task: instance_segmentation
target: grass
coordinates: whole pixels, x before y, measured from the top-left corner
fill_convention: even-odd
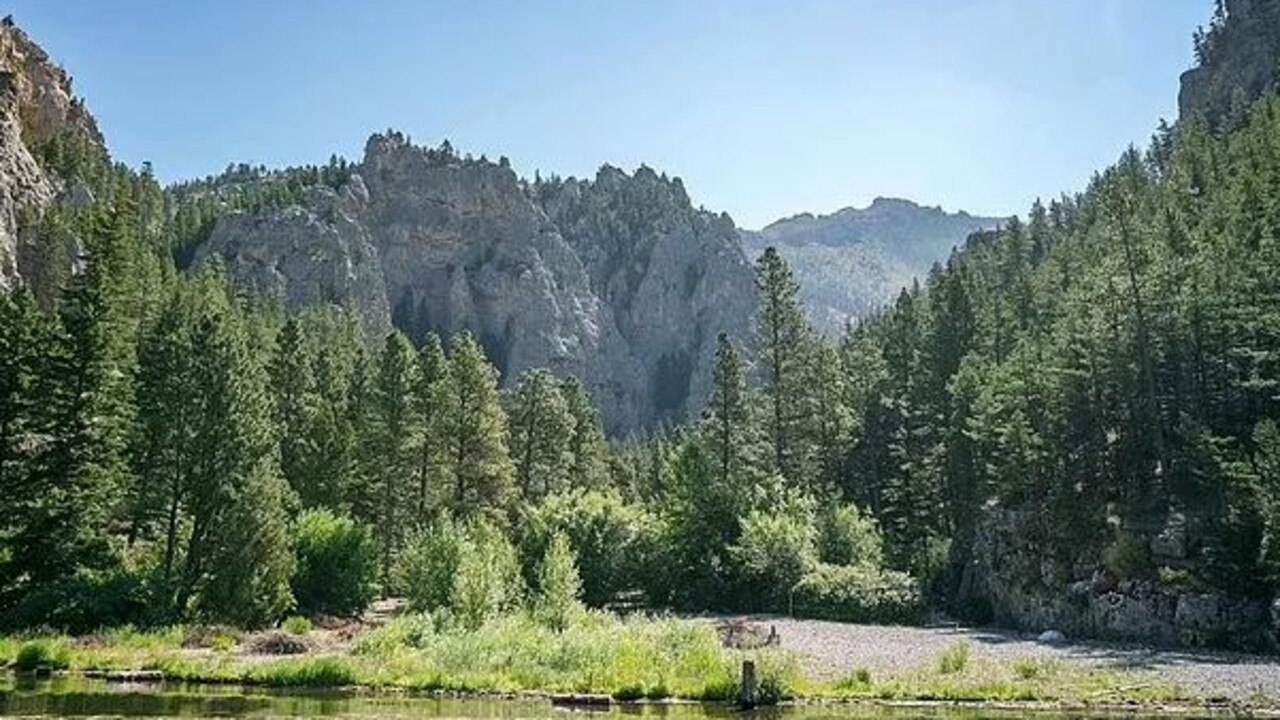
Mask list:
[[[1196,701],[1177,687],[1134,672],[1073,667],[1047,659],[1021,659],[1010,663],[973,655],[970,649],[961,650],[958,644],[944,652],[933,666],[919,669],[915,672],[877,681],[864,669],[856,670],[818,693],[822,696],[845,699],[899,701],[1052,702],[1072,704],[1148,704]]]
[[[964,672],[969,663],[971,651],[970,644],[966,641],[961,641],[944,650],[939,659],[939,668],[941,673],[945,675]]]
[[[0,639],[0,652],[6,660],[26,653],[36,657],[26,646],[41,648],[39,658],[61,657],[58,667],[74,670],[157,670],[172,680],[247,684],[282,687],[342,687],[400,688],[426,691],[578,693],[611,695],[620,699],[650,699],[731,700],[737,697],[741,662],[746,657],[755,658],[762,696],[781,699],[795,695],[805,684],[795,660],[775,648],[745,652],[724,648],[712,625],[668,617],[620,616],[600,611],[579,612],[565,630],[556,633],[523,612],[497,618],[469,631],[447,614],[402,616],[359,637],[349,652],[274,659],[248,656],[231,633],[201,628],[174,628],[148,633],[126,629],[76,639],[54,636],[32,639],[23,644],[12,638]]]
[[[832,683],[806,678],[795,656],[775,648],[745,651],[724,648],[711,624],[661,616],[619,616],[599,610],[578,613],[566,629],[557,633],[523,612],[492,619],[476,630],[467,630],[446,613],[403,616],[357,637],[353,644],[316,654],[280,658],[248,655],[249,637],[227,628],[178,627],[146,632],[125,628],[74,639],[61,636],[0,637],[0,661],[16,669],[47,667],[73,670],[158,670],[171,680],[247,684],[287,688],[358,687],[430,691],[605,694],[621,700],[673,698],[716,701],[736,700],[742,660],[750,658],[756,662],[762,700],[774,701],[792,698],[901,701],[1056,702],[1098,705],[1195,701],[1176,688],[1139,672],[1083,668],[1059,661],[1027,658],[1005,663],[978,653],[967,643],[956,644],[916,671],[883,677],[863,667]]]

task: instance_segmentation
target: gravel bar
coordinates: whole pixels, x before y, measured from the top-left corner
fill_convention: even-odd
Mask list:
[[[1171,683],[1202,697],[1246,700],[1259,694],[1280,700],[1280,657],[1212,651],[1169,649],[1095,642],[1067,642],[1051,645],[1037,642],[1035,637],[1002,630],[953,626],[923,627],[878,626],[776,617],[749,617],[752,622],[776,628],[782,647],[802,656],[812,677],[829,680],[843,677],[858,668],[866,668],[878,677],[893,677],[935,665],[942,652],[960,641],[969,641],[973,656],[1011,662],[1020,659],[1051,659],[1079,667],[1138,670],[1151,673],[1161,681]]]

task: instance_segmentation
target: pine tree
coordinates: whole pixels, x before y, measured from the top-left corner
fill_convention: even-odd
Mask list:
[[[53,339],[47,322],[37,309],[34,297],[24,289],[0,295],[0,599],[25,572],[25,559],[16,554],[13,539],[31,519],[32,504],[38,501],[33,480],[35,456],[32,439],[37,428],[38,388],[40,367]]]
[[[292,601],[289,584],[293,561],[287,533],[287,508],[293,501],[279,472],[278,447],[272,421],[265,358],[256,357],[248,342],[245,324],[226,298],[209,297],[193,334],[192,347],[200,362],[195,365],[195,388],[200,399],[191,441],[193,462],[188,495],[190,522],[176,607],[204,618],[253,626],[275,619]]]
[[[419,416],[414,407],[415,395],[421,381],[415,351],[406,336],[396,330],[386,337],[378,365],[371,404],[370,446],[374,453],[369,459],[373,464],[368,472],[372,485],[372,499],[375,504],[373,525],[382,556],[382,569],[384,582],[390,579],[394,561],[412,520],[411,514],[415,492],[413,478],[420,462],[414,449],[420,441],[422,430]]]
[[[732,342],[723,332],[717,337],[712,393],[708,400],[699,435],[707,456],[713,464],[714,482],[724,492],[751,495],[754,485],[767,474],[764,448],[742,360]]]
[[[451,507],[455,515],[461,517],[477,512],[491,512],[505,510],[514,489],[515,473],[508,448],[509,436],[508,420],[501,406],[497,372],[487,360],[481,347],[469,333],[460,333],[452,339],[450,349],[450,367],[453,380],[453,395],[449,408],[450,468],[453,484]]]
[[[313,439],[312,426],[318,412],[314,380],[312,375],[308,344],[298,318],[290,316],[277,334],[274,357],[270,369],[276,424],[279,429],[280,461],[282,474],[305,507],[314,507],[322,501],[325,494],[310,486],[312,479],[308,474],[314,463],[311,458],[315,449],[309,445]]]
[[[805,481],[811,469],[812,400],[807,384],[811,350],[813,345],[812,333],[798,297],[799,287],[787,263],[773,247],[766,249],[756,264],[756,282],[760,300],[757,322],[757,343],[761,366],[764,371],[764,391],[768,405],[766,425],[773,452],[773,468],[793,482]]]
[[[415,394],[415,408],[422,430],[418,450],[416,520],[418,525],[426,524],[430,511],[436,507],[448,485],[447,470],[448,436],[450,403],[453,393],[450,366],[439,336],[433,333],[428,335],[418,355],[419,379]]]
[[[510,398],[508,413],[511,425],[511,454],[515,467],[517,485],[526,500],[534,501],[567,488],[574,459],[571,447],[574,431],[575,420],[561,391],[561,384],[547,369],[535,368],[527,371],[520,376]]]
[[[572,423],[569,439],[570,463],[568,481],[571,488],[598,488],[608,484],[608,448],[603,429],[600,413],[585,387],[577,378],[567,377],[561,383],[561,392],[566,402]]]

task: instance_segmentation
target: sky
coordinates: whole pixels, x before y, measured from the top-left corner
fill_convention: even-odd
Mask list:
[[[1145,144],[1160,118],[1175,118],[1178,74],[1192,64],[1192,31],[1211,16],[1212,0],[456,0],[220,0],[4,0],[0,5],[74,77],[74,87],[97,117],[115,157],[135,165],[149,159],[164,182],[216,174],[233,161],[276,166],[325,161],[335,153],[357,161],[370,133],[393,127],[430,146],[447,138],[462,152],[509,157],[517,172],[585,176],[606,162],[631,171],[641,163],[682,178],[693,200],[752,229],[799,212],[825,213],[887,195],[993,216],[1025,211],[1033,199],[1082,189],[1091,174],[1112,162],[1130,143]]]

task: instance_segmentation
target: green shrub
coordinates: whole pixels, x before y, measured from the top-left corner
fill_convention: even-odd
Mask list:
[[[805,496],[796,495],[785,499],[775,508],[769,511],[753,510],[741,521],[741,533],[737,543],[729,549],[731,556],[740,568],[743,582],[755,590],[754,595],[762,599],[774,610],[785,609],[792,588],[818,564],[817,539],[818,534],[814,517],[814,500]]]
[[[871,567],[883,566],[883,540],[878,524],[873,516],[862,513],[855,504],[833,505],[820,514],[820,526],[819,553],[823,562],[835,565],[861,565]]]
[[[822,564],[802,578],[794,589],[794,610],[797,616],[852,622],[889,623],[911,623],[918,620],[922,612],[922,598],[916,582],[908,575],[895,571],[861,567],[839,566]]]
[[[942,674],[956,674],[964,671],[968,665],[970,657],[970,645],[966,640],[955,644],[943,651],[939,659],[939,669]]]
[[[352,616],[361,613],[374,598],[377,569],[376,549],[371,533],[363,526],[348,518],[337,515],[327,510],[311,510],[303,514],[297,524],[295,543],[297,561],[292,587],[298,609],[304,613]]]
[[[42,668],[58,670],[65,669],[69,666],[70,658],[70,647],[67,641],[63,639],[39,639],[26,642],[18,650],[12,662],[13,669],[21,671],[30,671]]]
[[[452,595],[455,577],[458,571],[464,531],[445,514],[411,537],[400,555],[397,574],[404,594],[413,610],[425,611],[448,606]]]
[[[582,599],[588,606],[599,607],[623,592],[636,588],[646,559],[647,541],[654,535],[654,521],[642,506],[627,503],[615,490],[574,490],[549,496],[522,516],[518,531],[522,565],[527,581],[535,584],[539,566],[552,537],[557,533],[564,533],[575,551],[582,584]]]
[[[466,628],[476,629],[489,619],[518,606],[523,595],[523,583],[516,551],[501,530],[484,521],[477,521],[469,527],[459,549],[459,560],[450,595],[450,607]]]
[[[282,627],[289,634],[300,636],[304,636],[310,633],[312,629],[312,623],[308,618],[294,615],[288,618],[283,622]]]
[[[1112,573],[1121,578],[1148,578],[1154,571],[1148,544],[1137,537],[1126,533],[1121,533],[1115,539],[1103,552],[1103,563]]]
[[[540,566],[538,592],[534,609],[539,620],[555,631],[561,631],[565,629],[574,615],[582,610],[580,601],[581,583],[576,565],[576,557],[568,540],[562,533],[555,533],[549,545]]]
[[[73,634],[83,634],[102,628],[129,624],[150,625],[165,619],[164,603],[156,603],[147,577],[136,572],[117,570],[105,572],[83,571],[71,577],[47,583],[22,596],[11,609],[3,614],[2,626],[13,629],[45,627]]]

